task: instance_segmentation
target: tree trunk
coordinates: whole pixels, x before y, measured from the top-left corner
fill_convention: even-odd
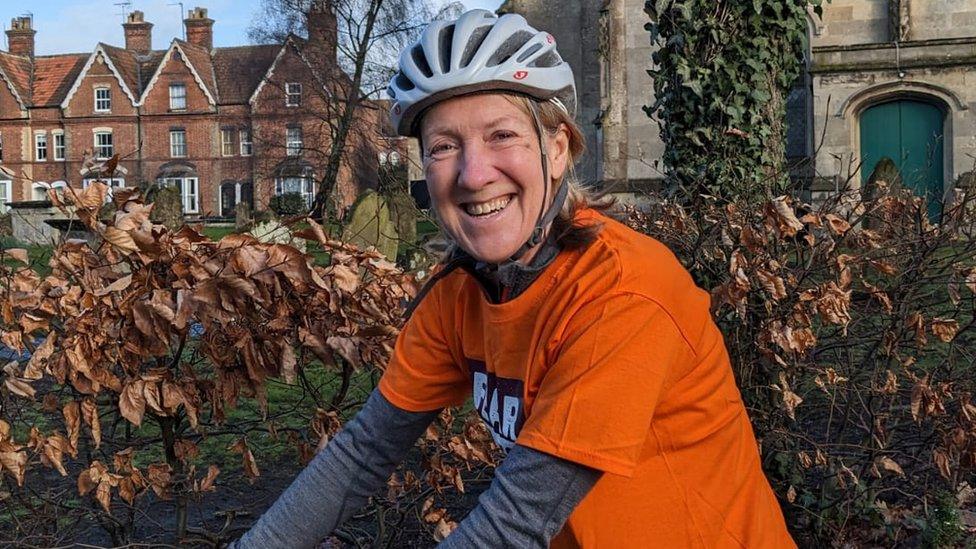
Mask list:
[[[173,471],[173,489],[176,508],[175,519],[177,540],[181,540],[186,536],[188,516],[187,496],[181,485],[183,472],[182,462],[177,458],[175,450],[176,434],[179,418],[171,417],[158,417],[157,420],[160,427],[166,459]]]
[[[376,19],[385,0],[372,0],[366,19],[363,35],[355,50],[356,54],[354,73],[339,122],[335,130],[331,144],[325,173],[321,179],[318,192],[312,207],[311,216],[315,218],[321,218],[327,210],[327,201],[335,189],[337,182],[339,170],[350,129],[362,100],[360,88],[362,81],[368,49]]]

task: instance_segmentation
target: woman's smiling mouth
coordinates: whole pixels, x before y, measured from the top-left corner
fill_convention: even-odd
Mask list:
[[[485,217],[502,210],[509,205],[515,195],[511,194],[482,202],[462,203],[462,207],[467,214],[473,217]]]

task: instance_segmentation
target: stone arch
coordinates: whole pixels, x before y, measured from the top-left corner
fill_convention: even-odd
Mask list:
[[[883,83],[863,89],[853,94],[840,105],[837,115],[846,118],[857,115],[866,108],[875,104],[898,98],[912,98],[936,104],[948,111],[963,111],[968,110],[968,105],[953,91],[942,86],[925,82],[913,81],[897,81]]]
[[[866,109],[879,104],[902,99],[909,99],[932,104],[944,112],[943,141],[943,158],[944,190],[950,189],[953,176],[953,127],[961,112],[968,110],[968,105],[952,90],[939,85],[918,81],[895,81],[880,84],[860,90],[849,97],[839,106],[836,116],[845,120],[847,124],[851,150],[857,160],[862,157],[860,148],[861,136],[860,123],[861,115]],[[861,168],[859,165],[853,179],[858,186],[862,178]]]

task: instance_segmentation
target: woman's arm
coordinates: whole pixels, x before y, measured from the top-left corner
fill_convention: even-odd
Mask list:
[[[308,465],[273,505],[242,538],[228,546],[234,549],[312,548],[364,505],[368,498],[384,486],[393,470],[440,411],[410,412],[399,409],[387,401],[378,390],[374,390],[362,409]]]
[[[516,444],[496,471],[490,487],[479,498],[479,505],[464,519],[456,530],[437,547],[440,549],[490,547],[547,548],[552,537],[558,533],[572,512],[601,476],[602,472],[591,468]]]

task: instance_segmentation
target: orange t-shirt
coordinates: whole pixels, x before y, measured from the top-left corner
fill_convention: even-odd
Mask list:
[[[553,540],[552,547],[730,547],[769,548],[795,547],[784,522],[780,507],[760,467],[757,444],[732,373],[722,336],[710,317],[708,294],[697,287],[687,272],[665,246],[589,209],[579,214],[579,222],[604,224],[596,240],[584,250],[562,251],[526,291],[509,302],[490,304],[476,280],[462,270],[448,275],[431,290],[400,334],[393,357],[378,386],[386,399],[403,410],[424,411],[462,404],[469,395],[499,444],[506,449],[516,443],[605,472]]]

